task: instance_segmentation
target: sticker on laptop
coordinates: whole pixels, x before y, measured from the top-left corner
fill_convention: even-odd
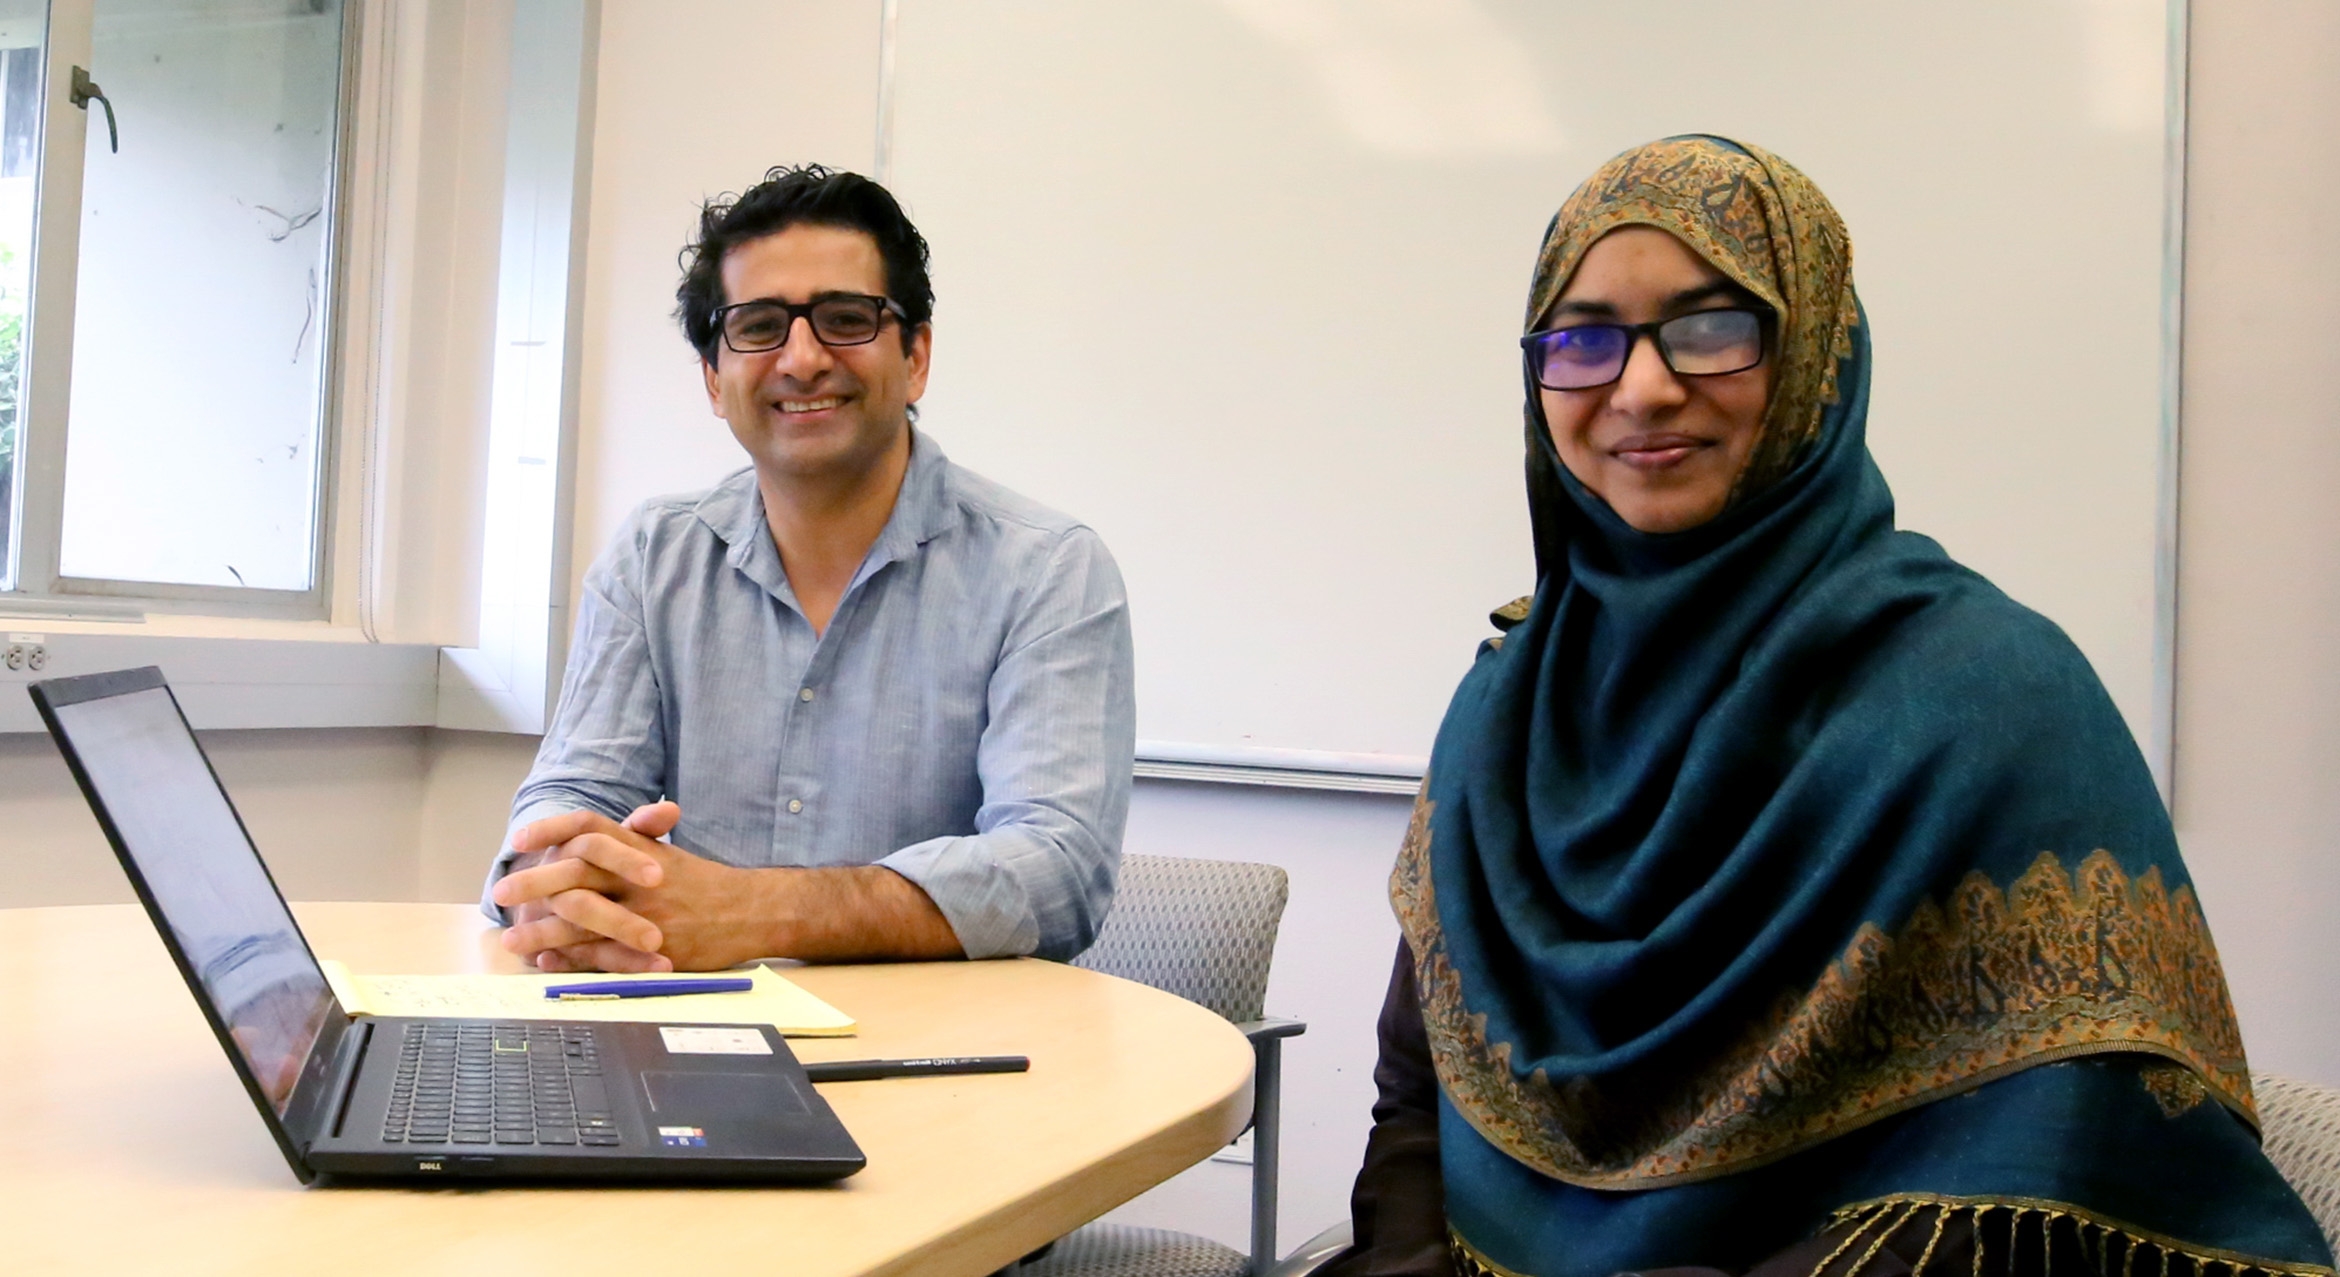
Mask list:
[[[666,1050],[671,1054],[743,1055],[772,1055],[772,1048],[760,1030],[752,1027],[661,1026],[659,1030]]]
[[[703,1128],[682,1126],[660,1126],[658,1130],[662,1145],[673,1147],[704,1147],[706,1143]]]

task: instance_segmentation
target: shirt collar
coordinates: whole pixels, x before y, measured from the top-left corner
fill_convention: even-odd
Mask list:
[[[864,574],[885,563],[904,558],[948,528],[952,504],[948,490],[948,462],[937,444],[913,426],[911,430],[911,458],[893,511],[866,559]]]
[[[904,559],[948,528],[951,506],[947,459],[932,439],[911,426],[911,457],[892,512],[867,554],[848,591],[891,562]],[[765,517],[761,495],[752,466],[725,479],[698,501],[693,513],[727,546],[726,561],[770,592],[793,605],[794,599]]]

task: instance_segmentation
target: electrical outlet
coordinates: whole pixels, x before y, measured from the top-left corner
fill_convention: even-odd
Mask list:
[[[45,669],[48,659],[44,634],[7,634],[7,646],[0,650],[0,666],[12,672],[39,672]]]

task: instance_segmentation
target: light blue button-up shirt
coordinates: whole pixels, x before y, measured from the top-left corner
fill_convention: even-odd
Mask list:
[[[802,613],[784,572],[751,469],[703,493],[647,501],[587,575],[558,711],[514,804],[512,826],[580,808],[617,818],[665,796],[683,812],[670,840],[690,852],[741,867],[884,864],[924,889],[972,958],[1031,953],[1066,959],[1090,944],[1111,900],[1127,812],[1134,748],[1132,650],[1123,580],[1102,541],[1088,528],[950,463],[929,437],[914,431],[911,461],[891,517],[818,637]],[[487,879],[491,888],[510,860],[509,836]]]

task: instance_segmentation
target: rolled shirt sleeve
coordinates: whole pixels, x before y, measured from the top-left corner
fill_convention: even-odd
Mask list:
[[[931,838],[896,851],[879,861],[921,887],[944,915],[970,958],[1033,954],[1062,961],[1089,947],[1110,904],[1127,815],[1134,756],[1133,656],[1126,596],[1117,568],[1094,532],[1079,527],[1064,536],[1031,607],[1016,618],[987,692],[988,720],[977,755],[983,795],[972,835]]]

